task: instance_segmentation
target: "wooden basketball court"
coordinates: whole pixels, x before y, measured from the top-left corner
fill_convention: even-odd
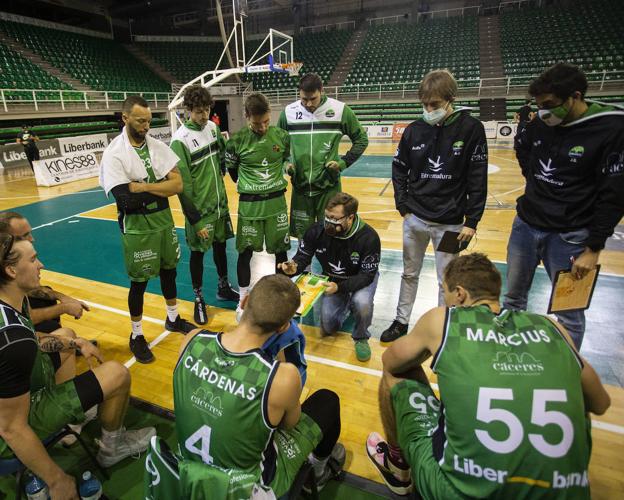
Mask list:
[[[172,374],[182,336],[164,331],[164,301],[158,293],[158,283],[151,283],[146,296],[143,328],[147,339],[152,342],[156,361],[148,366],[135,363],[128,349],[130,326],[127,310],[127,281],[123,267],[114,202],[105,199],[95,178],[53,188],[38,188],[29,172],[8,172],[0,177],[0,208],[21,211],[31,220],[40,260],[49,268],[42,273],[42,283],[89,303],[92,309],[79,320],[64,317],[63,322],[84,338],[97,339],[105,358],[118,360],[131,368],[133,396],[168,409],[173,409]],[[622,251],[604,251],[601,259],[606,299],[593,302],[583,351],[605,379],[614,404],[605,416],[593,418],[593,451],[590,473],[593,499],[618,498],[624,490],[624,462],[620,459],[624,441],[623,345],[603,345],[603,333],[608,330],[621,340],[624,335],[621,317],[621,299],[624,288],[624,261]],[[303,325],[307,340],[308,380],[302,397],[319,388],[329,388],[340,394],[342,405],[342,441],[348,450],[347,471],[378,482],[380,478],[365,456],[365,439],[370,431],[382,429],[377,406],[377,392],[383,348],[375,338],[370,341],[374,356],[368,363],[358,363],[349,334],[321,339],[317,326]],[[402,221],[394,206],[389,164],[394,148],[390,143],[372,143],[360,163],[343,180],[343,189],[360,199],[360,215],[380,233],[383,249],[380,281],[375,302],[375,321],[371,330],[377,338],[392,319],[397,303],[401,266]],[[515,211],[515,200],[525,185],[512,150],[491,144],[488,207],[470,249],[487,253],[493,260],[504,263],[507,241]],[[430,257],[424,269],[412,323],[437,301],[435,275]],[[188,272],[188,253],[185,249],[178,268],[178,285],[182,315],[192,319],[192,306]],[[229,307],[210,307],[208,330],[227,330],[235,324],[233,303],[220,303]],[[544,310],[549,291],[543,271],[531,300],[537,310]],[[235,188],[228,176],[227,183],[232,219],[236,222],[237,198]],[[254,257],[254,272],[261,273],[272,268],[272,259]],[[178,199],[172,199],[175,223],[183,232],[184,222]],[[228,245],[230,278],[235,280],[235,251]],[[205,278],[204,295],[212,298],[216,284]],[[211,256],[205,258],[207,268],[212,265]]]

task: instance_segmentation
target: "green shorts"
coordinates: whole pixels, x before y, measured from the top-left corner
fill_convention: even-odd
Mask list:
[[[181,252],[175,227],[169,227],[156,232],[143,234],[122,234],[122,245],[127,273],[132,281],[142,282],[159,276],[161,269],[175,269]]]
[[[236,248],[240,254],[249,248],[258,253],[266,247],[267,253],[272,254],[289,251],[290,247],[288,216],[285,197],[281,196],[265,201],[239,201],[239,213],[236,238]]]
[[[314,420],[306,414],[302,412],[300,420],[296,426],[292,429],[287,431],[281,430],[277,430],[274,435],[274,441],[278,449],[276,473],[275,476],[269,485],[273,490],[275,494],[278,498],[287,493],[292,485],[297,474],[309,455],[316,447],[322,438],[322,433],[319,427]]]
[[[196,230],[187,220],[185,223],[185,231],[187,244],[191,251],[206,252],[212,247],[213,242],[224,242],[228,239],[234,236],[232,225],[229,213],[216,220],[208,222],[209,217],[205,217],[200,220],[200,225],[195,227],[207,228],[209,234],[208,238],[203,239],[198,236]]]
[[[42,440],[63,428],[66,424],[76,424],[84,421],[85,417],[81,402],[77,393],[74,380],[70,380],[65,383],[48,388],[44,388],[32,393],[30,398],[29,425],[38,437]],[[0,439],[0,457],[5,458],[13,457],[13,453],[4,440]]]
[[[301,239],[308,228],[316,222],[324,220],[324,214],[327,203],[335,194],[341,191],[341,184],[340,181],[323,193],[312,196],[293,190],[291,197],[291,206],[290,215],[291,219],[290,226],[290,230],[291,236]]]
[[[465,499],[452,485],[443,472],[439,464],[434,458],[432,444],[432,434],[437,427],[440,414],[440,403],[433,392],[430,386],[413,380],[403,380],[391,389],[392,402],[396,419],[396,424],[399,444],[407,461],[410,465],[412,477],[415,487],[423,498],[458,499]]]

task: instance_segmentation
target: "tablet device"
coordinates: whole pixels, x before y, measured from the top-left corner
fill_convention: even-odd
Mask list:
[[[445,231],[443,236],[436,250],[439,251],[449,253],[456,254],[463,250],[467,248],[469,242],[461,242],[457,240],[460,233],[451,231]]]

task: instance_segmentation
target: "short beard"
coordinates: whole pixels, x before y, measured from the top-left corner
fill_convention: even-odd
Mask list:
[[[145,136],[142,136],[135,131],[132,127],[128,126],[128,130],[131,138],[137,143],[141,143],[145,141]]]

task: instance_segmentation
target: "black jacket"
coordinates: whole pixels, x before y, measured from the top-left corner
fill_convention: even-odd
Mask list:
[[[487,175],[488,155],[487,144],[484,127],[480,121],[470,116],[468,111],[456,111],[457,116],[451,115],[443,126],[431,126],[421,119],[411,123],[404,131],[393,161],[392,176],[396,206],[402,216],[409,212],[424,220],[446,224],[462,224],[474,229],[481,218],[485,207],[487,192]]]
[[[550,127],[537,118],[527,124],[515,138],[516,155],[526,181],[525,193],[517,199],[517,211],[520,218],[530,225],[546,231],[566,232],[586,228],[590,233],[585,245],[594,250],[604,249],[605,242],[624,214],[624,112],[593,104],[584,116],[569,125]]]
[[[318,222],[311,226],[300,241],[298,250],[293,259],[297,264],[299,274],[312,262],[312,257],[316,256],[322,267],[323,274],[329,276],[330,280],[337,283],[339,292],[352,293],[369,285],[373,282],[379,266],[381,246],[379,236],[375,230],[357,217],[351,232],[349,236],[342,238],[328,236],[325,232],[323,222]]]

